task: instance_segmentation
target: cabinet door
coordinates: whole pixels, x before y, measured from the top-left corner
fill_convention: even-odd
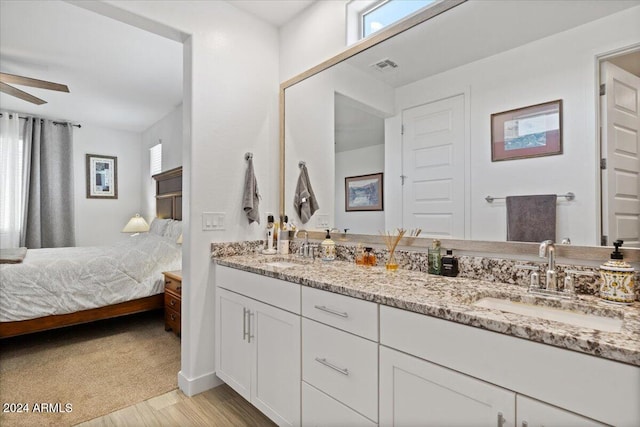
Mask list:
[[[252,301],[250,320],[250,328],[251,344],[255,346],[255,358],[252,376],[251,402],[259,409],[279,425],[291,426],[300,424],[300,383],[301,379],[300,350],[300,316],[256,301]]]
[[[250,300],[241,296],[217,287],[216,304],[216,335],[215,339],[216,345],[216,375],[246,399],[250,400],[250,393],[252,349],[247,337],[248,321],[248,315],[247,304]]]
[[[605,425],[579,415],[545,403],[518,394],[516,399],[517,409],[517,425],[524,427],[555,427],[590,427],[603,426]]]
[[[408,426],[412,425],[429,426],[460,425],[487,426],[513,426],[515,421],[515,393],[400,352],[380,346],[380,426]]]

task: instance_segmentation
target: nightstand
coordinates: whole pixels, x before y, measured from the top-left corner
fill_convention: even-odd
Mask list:
[[[173,271],[169,272],[163,272],[165,279],[164,308],[165,318],[165,331],[173,330],[179,338],[180,337],[181,331],[181,301],[182,275],[181,271]]]

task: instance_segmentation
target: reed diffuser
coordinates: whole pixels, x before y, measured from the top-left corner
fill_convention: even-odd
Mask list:
[[[397,230],[398,234],[396,235],[391,234],[390,232],[380,233],[383,237],[389,253],[388,259],[385,265],[386,269],[390,271],[394,271],[398,269],[398,264],[395,257],[395,250],[398,244],[403,237],[406,231],[405,229],[399,228]]]

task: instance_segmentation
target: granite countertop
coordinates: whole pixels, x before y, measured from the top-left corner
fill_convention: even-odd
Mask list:
[[[607,303],[594,296],[580,295],[578,300],[562,301],[528,295],[526,288],[521,286],[473,279],[444,277],[408,270],[389,272],[383,267],[365,267],[342,261],[325,262],[308,260],[293,256],[273,256],[253,254],[214,258],[218,264],[340,294],[480,328],[634,365],[640,366],[640,302],[625,306]],[[598,315],[623,319],[622,332],[604,332],[534,317],[515,314],[473,306],[474,302],[485,297],[493,297],[515,301],[529,302]],[[285,261],[299,264],[286,268],[267,266],[266,262]]]

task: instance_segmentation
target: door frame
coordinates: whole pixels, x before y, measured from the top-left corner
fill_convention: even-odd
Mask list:
[[[603,149],[601,129],[602,128],[601,117],[601,109],[602,109],[600,92],[601,78],[600,68],[601,63],[613,58],[640,51],[640,43],[633,44],[620,47],[603,52],[595,53],[594,56],[594,92],[593,91],[595,110],[594,108],[595,120],[594,119],[595,127],[594,128],[596,145],[595,150],[595,170],[599,172],[595,174],[595,190],[596,199],[593,206],[596,210],[596,244],[602,246],[601,241],[603,234],[603,193],[602,171],[600,167],[600,160],[603,154]]]

